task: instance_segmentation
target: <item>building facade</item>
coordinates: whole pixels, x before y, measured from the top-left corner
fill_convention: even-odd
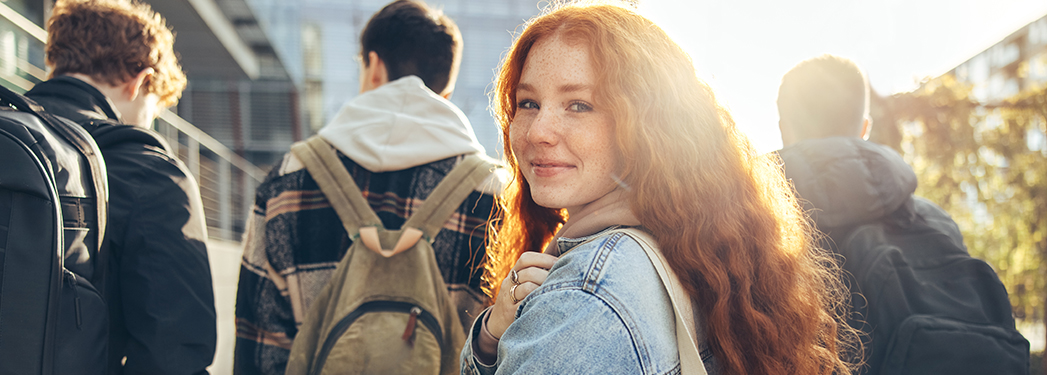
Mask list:
[[[961,82],[971,84],[973,98],[984,103],[991,103],[1001,101],[1029,88],[1047,84],[1047,15],[1016,31],[1004,39],[956,67],[950,72]]]
[[[259,73],[252,77],[222,75],[206,70],[196,71],[189,69],[190,85],[177,109],[179,114],[254,163],[264,167],[273,166],[292,143],[314,134],[334,116],[343,104],[359,94],[359,35],[371,16],[392,0],[208,0],[214,3],[259,60]],[[515,33],[525,21],[540,12],[539,1],[491,0],[429,0],[429,5],[442,11],[456,21],[463,35],[464,45],[462,64],[455,91],[451,99],[469,118],[480,141],[490,156],[500,157],[502,151],[500,131],[489,111],[489,92],[500,61],[512,42]],[[151,0],[160,12],[165,0]],[[180,38],[189,31],[181,30]]]
[[[297,0],[300,4],[301,43],[303,82],[303,95],[306,99],[307,124],[310,130],[315,132],[334,116],[344,103],[359,94],[359,37],[369,18],[392,0]],[[511,45],[515,34],[523,23],[540,12],[539,1],[499,0],[428,0],[429,5],[442,11],[456,22],[462,32],[464,43],[462,65],[451,101],[461,109],[469,119],[480,141],[490,156],[500,157],[502,150],[500,131],[489,109],[489,92],[501,59]]]
[[[298,39],[298,5],[293,1],[251,0],[144,0],[167,18],[169,24],[177,33],[175,48],[178,52],[190,82],[175,112],[246,159],[264,168],[271,167],[292,144],[308,134],[302,126],[299,95],[301,54],[296,51],[281,49],[285,41]]]

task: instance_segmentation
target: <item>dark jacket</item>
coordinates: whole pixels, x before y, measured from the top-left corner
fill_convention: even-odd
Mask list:
[[[859,139],[842,137],[802,141],[780,151],[787,177],[792,181],[800,197],[819,230],[826,233],[823,245],[841,256],[846,280],[854,293],[851,303],[855,313],[849,315],[848,323],[866,334],[862,339],[866,364],[859,374],[880,374],[891,355],[895,338],[907,318],[916,314],[931,314],[946,311],[950,317],[969,322],[1002,322],[1000,326],[1014,330],[1006,292],[990,268],[980,280],[959,268],[943,268],[970,260],[958,227],[948,214],[931,202],[913,195],[917,185],[915,174],[898,153],[887,147]],[[955,271],[952,277],[968,278],[978,294],[962,288],[967,284],[955,283],[954,288],[940,285],[921,270]],[[964,304],[959,306],[941,302],[942,295],[953,297],[945,302]],[[924,364],[930,364],[936,359],[924,359]],[[926,284],[915,286],[913,279]],[[949,296],[956,289],[962,293]]]
[[[209,262],[205,243],[207,236],[202,203],[196,181],[162,141],[156,146],[134,140],[101,147],[108,174],[110,197],[108,229],[100,251],[109,253],[108,269],[105,274],[105,295],[110,311],[110,374],[201,374],[212,363],[216,344],[216,318]],[[39,84],[26,94],[50,112],[82,124],[91,133],[98,134],[99,129],[128,126],[117,124],[119,117],[111,101],[91,85],[71,77],[61,76]],[[139,135],[156,135],[148,130],[132,127],[124,130],[137,130]]]

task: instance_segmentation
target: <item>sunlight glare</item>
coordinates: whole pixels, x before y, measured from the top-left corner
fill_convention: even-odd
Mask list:
[[[639,11],[657,23],[692,56],[698,75],[712,86],[719,99],[731,112],[740,129],[750,136],[759,152],[769,152],[781,147],[776,105],[777,89],[782,75],[800,61],[826,52],[853,59],[866,71],[873,89],[881,95],[913,90],[922,78],[943,74],[1027,24],[1047,14],[1047,0],[926,0],[915,2],[904,0],[860,1],[814,0],[775,1],[769,0],[745,0],[725,2],[682,0],[642,0]]]

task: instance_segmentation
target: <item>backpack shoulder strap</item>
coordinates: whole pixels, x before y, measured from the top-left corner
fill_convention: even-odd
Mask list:
[[[95,141],[101,149],[107,149],[123,143],[137,143],[160,148],[169,154],[172,154],[172,149],[166,141],[158,134],[148,129],[131,125],[120,124],[109,120],[92,120],[94,119],[79,123],[86,129],[90,129],[90,132]]]
[[[681,283],[669,266],[655,240],[646,233],[636,228],[620,228],[611,232],[621,232],[635,239],[640,245],[654,266],[669,295],[675,313],[676,323],[676,334],[681,365],[681,374],[692,374],[703,375],[707,374],[698,349],[695,336],[696,328],[690,297],[685,292]]]
[[[431,242],[453,213],[469,195],[473,191],[493,172],[496,165],[477,154],[471,154],[465,156],[441,181],[428,196],[422,206],[404,224],[404,228],[418,228],[426,239]]]
[[[354,240],[358,238],[362,227],[384,228],[380,220],[371,208],[351,176],[345,168],[332,146],[319,136],[313,136],[306,140],[292,145],[291,151],[303,164],[314,179],[335,210],[349,236]]]
[[[98,227],[97,244],[101,247],[107,227],[109,194],[107,172],[99,147],[89,134],[81,128],[77,127],[70,121],[47,112],[45,108],[26,96],[14,92],[0,85],[0,101],[11,104],[18,110],[36,115],[52,130],[78,150],[85,158],[90,169],[96,201],[96,210]]]

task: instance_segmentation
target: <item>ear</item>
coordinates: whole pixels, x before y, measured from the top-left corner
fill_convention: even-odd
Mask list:
[[[865,118],[863,122],[860,135],[862,139],[867,140],[868,140],[871,134],[871,129],[872,123],[870,119],[866,118]]]
[[[368,53],[369,67],[367,77],[364,78],[369,82],[371,88],[376,88],[388,82],[388,73],[387,68],[383,60],[379,57],[375,51],[372,51]]]
[[[455,83],[456,77],[451,76],[448,83],[439,95],[445,99],[450,100],[453,94],[455,87]]]
[[[146,80],[152,76],[155,72],[153,68],[145,68],[137,74],[131,79],[124,83],[121,88],[122,93],[128,101],[134,101],[142,91],[142,87]]]

